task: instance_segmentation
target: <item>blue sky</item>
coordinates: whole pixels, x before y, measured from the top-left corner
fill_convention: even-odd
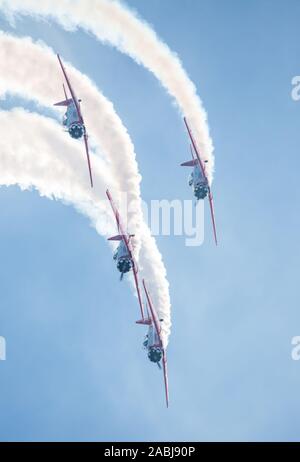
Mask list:
[[[169,348],[170,409],[165,409],[161,375],[146,359],[141,346],[144,330],[134,325],[138,306],[126,283],[120,284],[108,247],[90,226],[86,218],[60,203],[40,198],[36,192],[22,192],[17,188],[1,188],[0,193],[0,285],[1,291],[0,334],[7,340],[7,361],[0,361],[0,440],[194,441],[235,440],[299,440],[300,407],[299,403],[300,363],[291,360],[291,337],[300,334],[298,259],[299,195],[300,104],[291,99],[291,78],[300,74],[299,1],[243,0],[163,0],[132,0],[128,1],[181,58],[207,109],[216,158],[214,190],[220,245],[215,249],[207,218],[205,244],[198,248],[185,247],[183,238],[159,237],[157,241],[167,267],[172,301],[172,332]],[[189,199],[185,170],[177,167],[188,155],[187,140],[180,115],[163,89],[151,74],[124,55],[81,32],[67,33],[55,25],[24,19],[17,21],[15,33],[42,39],[94,80],[106,96],[113,101],[134,142],[143,179],[143,199]],[[0,15],[0,29],[12,30]]]

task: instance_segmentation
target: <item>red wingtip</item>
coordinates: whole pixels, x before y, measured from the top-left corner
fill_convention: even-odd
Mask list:
[[[164,381],[165,389],[166,403],[167,409],[169,406],[169,391],[168,380],[167,363],[166,352],[167,351],[163,350],[163,365]]]
[[[214,207],[213,197],[210,190],[209,195],[209,199],[210,211],[212,223],[213,228],[214,238],[216,246],[218,245],[217,235],[216,226],[215,218]]]
[[[84,137],[84,141],[86,153],[87,160],[89,173],[91,187],[93,188],[93,182],[92,171],[90,157],[89,153],[88,138],[87,134],[85,134]]]

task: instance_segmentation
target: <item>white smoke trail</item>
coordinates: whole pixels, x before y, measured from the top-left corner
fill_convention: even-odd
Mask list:
[[[110,206],[104,198],[107,181],[112,181],[113,186],[117,189],[104,162],[92,153],[92,159],[94,167],[95,188],[91,189],[86,179],[85,170],[85,160],[82,155],[80,144],[64,134],[57,123],[52,120],[37,114],[33,114],[20,109],[15,109],[8,112],[0,111],[0,124],[1,128],[0,147],[0,184],[5,186],[14,185],[19,185],[21,189],[27,189],[36,188],[42,196],[59,200],[72,205],[79,211],[88,217],[99,234],[107,236],[108,226],[112,221]],[[143,223],[142,228],[142,250],[139,261],[144,268],[140,276],[146,278],[158,307],[159,314],[165,318],[163,335],[165,344],[167,346],[170,330],[170,311],[168,301],[168,294],[165,290],[166,283],[161,275],[165,276],[165,270],[154,240],[150,235],[149,229]],[[155,265],[149,257],[149,250],[154,257]]]
[[[83,100],[83,111],[89,133],[103,150],[105,154],[105,159],[109,159],[109,168],[112,172],[111,180],[106,182],[108,188],[113,189],[114,197],[118,198],[118,192],[127,192],[127,199],[130,204],[130,212],[127,217],[130,230],[135,231],[134,248],[136,258],[142,270],[145,265],[148,269],[144,278],[152,280],[153,297],[157,304],[157,310],[165,313],[169,311],[167,318],[170,330],[170,299],[165,267],[154,240],[143,224],[140,191],[140,178],[133,145],[125,127],[116,113],[111,102],[105,98],[88,78],[70,66],[68,66],[68,73],[77,92]],[[29,38],[17,38],[0,32],[0,94],[10,92],[35,101],[43,105],[53,107],[53,102],[59,100],[58,91],[61,87],[61,75],[56,56],[51,49],[42,44],[36,44]],[[144,258],[138,258],[143,244],[143,252]],[[83,145],[80,157],[84,157]],[[86,174],[86,165],[82,170]]]
[[[197,95],[195,86],[188,76],[176,54],[172,52],[166,44],[161,41],[151,27],[126,7],[117,1],[112,0],[0,0],[0,5],[10,18],[14,12],[35,15],[46,15],[56,20],[67,29],[81,27],[93,33],[99,40],[113,44],[121,51],[129,55],[138,62],[142,64],[153,73],[176,101],[179,107],[190,123],[203,159],[207,161],[206,166],[209,181],[212,181],[214,162],[212,141],[210,137],[206,114],[200,99]]]
[[[128,198],[128,202],[136,204],[132,209],[127,219],[138,237],[142,218],[142,213],[140,193],[140,184],[141,178],[139,174],[133,145],[126,129],[115,111],[112,103],[104,97],[94,84],[84,75],[69,65],[67,70],[78,97],[80,96],[83,101],[82,109],[89,134],[105,154],[116,182],[120,190],[126,192]],[[63,79],[56,55],[51,49],[42,44],[36,44],[29,38],[17,38],[0,32],[0,92],[10,92],[52,108],[54,112],[53,103],[63,99],[62,83]],[[139,240],[135,239],[135,251],[138,258],[140,246]],[[56,111],[61,114],[61,108]]]
[[[10,111],[0,111],[1,136],[0,141],[0,184],[6,186],[17,184],[22,189],[36,188],[42,196],[59,199],[67,204],[72,204],[76,209],[89,217],[93,225],[101,235],[107,233],[107,225],[109,218],[109,210],[106,201],[100,199],[105,195],[106,179],[111,176],[102,160],[98,157],[92,154],[96,182],[94,190],[88,187],[85,176],[85,160],[81,154],[81,146],[61,131],[59,126],[55,121],[37,114],[30,113],[22,109],[14,109]]]

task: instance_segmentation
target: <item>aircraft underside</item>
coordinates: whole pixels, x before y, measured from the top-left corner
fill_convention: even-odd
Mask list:
[[[127,258],[119,258],[117,264],[117,268],[120,272],[124,274],[128,272],[132,269],[132,263],[131,259]]]
[[[161,348],[156,346],[153,346],[148,349],[148,357],[151,362],[158,363],[161,361],[162,357],[162,352]]]
[[[80,139],[84,134],[85,130],[84,126],[80,123],[74,123],[69,126],[68,131],[71,137],[75,139]]]
[[[208,186],[205,184],[197,184],[199,185],[194,185],[194,194],[195,196],[198,200],[203,199],[207,196],[208,192]]]

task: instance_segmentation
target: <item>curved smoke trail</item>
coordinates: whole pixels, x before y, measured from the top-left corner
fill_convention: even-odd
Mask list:
[[[106,178],[110,178],[110,173],[102,160],[92,153],[96,182],[94,190],[86,186],[85,169],[85,160],[82,155],[80,144],[72,139],[65,136],[57,122],[43,116],[17,108],[10,111],[0,111],[1,136],[0,141],[0,184],[7,186],[17,184],[22,189],[36,188],[42,196],[58,199],[67,204],[72,204],[76,209],[90,218],[91,223],[101,235],[105,235],[107,228],[106,224],[110,216],[108,206],[104,200],[100,201],[98,197],[104,197],[106,184]]]
[[[2,135],[0,139],[0,184],[5,186],[14,185],[19,185],[21,189],[27,189],[36,188],[42,196],[59,200],[74,206],[77,210],[86,215],[99,234],[106,236],[108,231],[114,223],[108,202],[104,199],[108,180],[111,180],[111,174],[102,159],[92,153],[91,157],[94,165],[95,188],[91,189],[86,179],[85,162],[80,144],[68,137],[60,130],[60,126],[53,120],[40,115],[31,113],[22,109],[16,109],[9,111],[0,111],[0,123]],[[147,226],[142,223],[140,263],[142,269],[141,276],[147,278],[155,300],[165,321],[163,334],[165,345],[167,345],[170,331],[170,311],[168,303],[168,296],[165,292],[165,282],[162,278],[162,273],[165,276],[163,263],[159,252]],[[156,263],[149,259],[149,252],[153,255]]]
[[[165,318],[165,343],[171,331],[169,285],[167,279],[166,270],[154,239],[148,229],[143,222],[140,192],[140,177],[133,144],[127,131],[115,111],[111,102],[107,100],[87,77],[69,65],[67,70],[78,94],[84,100],[83,109],[89,134],[102,151],[111,175],[106,177],[106,186],[112,190],[114,196],[118,200],[121,191],[128,194],[127,199],[130,206],[127,218],[129,228],[135,232],[134,247],[135,256],[148,284],[158,311]],[[50,106],[54,111],[53,103],[59,99],[58,94],[61,85],[62,79],[56,56],[50,48],[42,44],[36,44],[29,38],[17,38],[0,32],[0,94],[11,93],[19,95],[24,98],[36,101],[39,105]],[[81,168],[86,175],[86,164]],[[84,159],[83,145],[80,157]],[[97,199],[105,197],[102,193]]]
[[[141,226],[142,214],[140,191],[141,177],[139,173],[133,144],[127,131],[114,109],[113,104],[103,96],[99,90],[88,77],[78,71],[71,66],[67,66],[68,73],[77,93],[83,101],[83,111],[91,142],[95,141],[107,159],[114,178],[120,190],[127,193],[128,202],[135,204],[128,217],[129,226],[134,229],[137,237]],[[54,110],[53,103],[63,98],[62,84],[63,78],[56,56],[52,50],[45,45],[34,43],[29,37],[23,38],[17,38],[0,32],[0,91],[19,95],[26,99],[35,100],[38,104],[50,107]],[[140,242],[135,238],[135,252],[138,258]],[[62,114],[61,109],[56,109],[57,114]]]
[[[176,101],[183,114],[187,117],[193,129],[194,134],[203,159],[207,161],[206,166],[209,181],[212,181],[214,162],[212,141],[210,137],[206,113],[197,94],[195,86],[188,76],[176,54],[172,52],[166,44],[162,42],[150,26],[129,9],[117,1],[112,0],[0,0],[0,6],[10,18],[15,12],[34,15],[46,15],[56,20],[67,29],[81,27],[93,33],[99,40],[110,43],[143,65],[153,73]]]

